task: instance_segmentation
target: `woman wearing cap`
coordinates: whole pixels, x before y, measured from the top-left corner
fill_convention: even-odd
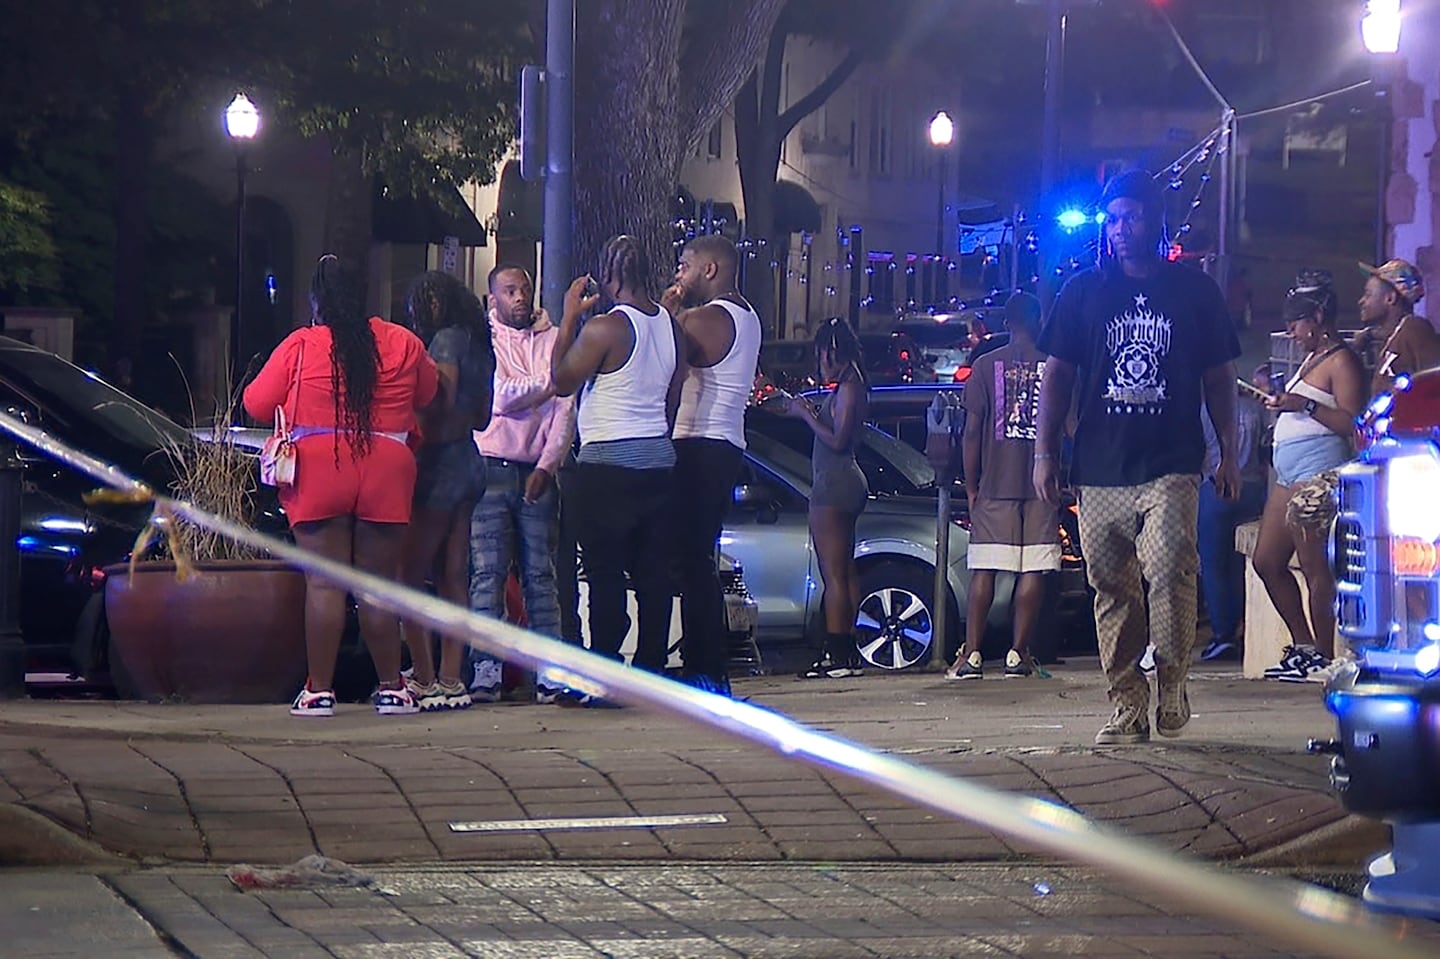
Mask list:
[[[1278,663],[1264,670],[1266,678],[1290,682],[1323,681],[1330,676],[1335,649],[1335,583],[1327,552],[1327,531],[1334,514],[1335,470],[1351,458],[1354,421],[1367,399],[1364,368],[1337,330],[1338,303],[1328,271],[1302,270],[1283,307],[1287,333],[1307,352],[1305,358],[1282,392],[1269,399],[1267,406],[1279,414],[1274,429],[1272,459],[1275,475],[1262,517],[1253,565],[1292,638]],[[1309,617],[1289,564],[1297,556],[1307,584]]]

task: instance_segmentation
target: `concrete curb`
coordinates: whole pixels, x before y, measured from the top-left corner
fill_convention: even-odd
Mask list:
[[[1342,819],[1316,829],[1289,841],[1238,860],[1243,866],[1270,868],[1338,868],[1344,870],[1363,870],[1368,861],[1378,853],[1388,850],[1391,842],[1390,828],[1381,821],[1355,815],[1348,815]]]
[[[39,813],[16,803],[0,804],[0,867],[73,865],[92,866],[134,864],[129,860],[110,852]]]

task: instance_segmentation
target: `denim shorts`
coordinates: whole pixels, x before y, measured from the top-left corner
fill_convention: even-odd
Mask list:
[[[416,507],[442,512],[454,510],[466,504],[474,505],[484,493],[486,484],[486,462],[473,441],[469,437],[442,444],[422,446],[416,455],[417,471],[414,495],[414,503]]]
[[[1345,438],[1335,434],[1303,436],[1283,442],[1273,447],[1272,460],[1278,484],[1287,488],[1310,479],[1325,471],[1337,468],[1351,459],[1353,454],[1349,443]]]

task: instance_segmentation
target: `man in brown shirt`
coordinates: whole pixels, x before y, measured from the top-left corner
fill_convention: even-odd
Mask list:
[[[971,572],[964,648],[946,676],[952,679],[979,679],[983,674],[981,643],[994,595],[996,572],[1017,574],[1012,604],[1013,644],[1005,659],[1005,677],[1029,676],[1034,671],[1027,652],[1046,593],[1044,575],[1059,568],[1061,555],[1055,509],[1037,497],[1031,478],[1033,474],[1039,392],[1045,357],[1035,344],[1041,320],[1041,302],[1027,293],[1017,293],[1006,302],[1004,322],[1011,338],[1008,345],[985,354],[975,362],[964,392],[966,416],[962,445],[965,482],[971,522],[967,561]]]
[[[1401,259],[1393,259],[1378,267],[1359,264],[1368,276],[1359,304],[1363,328],[1351,345],[1363,356],[1373,348],[1375,360],[1371,388],[1372,395],[1391,389],[1397,376],[1403,373],[1414,373],[1440,364],[1440,336],[1426,319],[1415,315],[1414,307],[1424,296],[1423,277],[1413,265]]]

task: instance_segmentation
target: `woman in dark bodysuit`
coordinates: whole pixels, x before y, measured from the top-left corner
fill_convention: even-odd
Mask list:
[[[485,429],[491,418],[494,363],[489,327],[478,298],[452,275],[432,270],[415,278],[407,298],[407,313],[418,335],[429,343],[429,352],[439,371],[440,393],[422,419],[423,444],[418,452],[415,497],[402,574],[406,583],[420,590],[432,575],[438,596],[461,607],[468,605],[470,516],[485,489],[485,462],[473,438],[474,431]],[[440,668],[437,674],[429,637],[416,624],[404,624],[414,669],[409,688],[423,710],[462,709],[473,703],[460,676],[463,646],[458,640],[442,639]]]
[[[789,399],[784,412],[803,421],[814,433],[809,525],[824,589],[822,601],[826,634],[820,657],[800,678],[838,678],[861,675],[861,661],[853,635],[860,601],[858,573],[854,558],[856,521],[868,498],[868,483],[853,454],[868,410],[868,383],[864,374],[858,337],[846,321],[836,316],[823,323],[815,336],[815,349],[822,382],[836,384],[819,408],[802,398]]]

